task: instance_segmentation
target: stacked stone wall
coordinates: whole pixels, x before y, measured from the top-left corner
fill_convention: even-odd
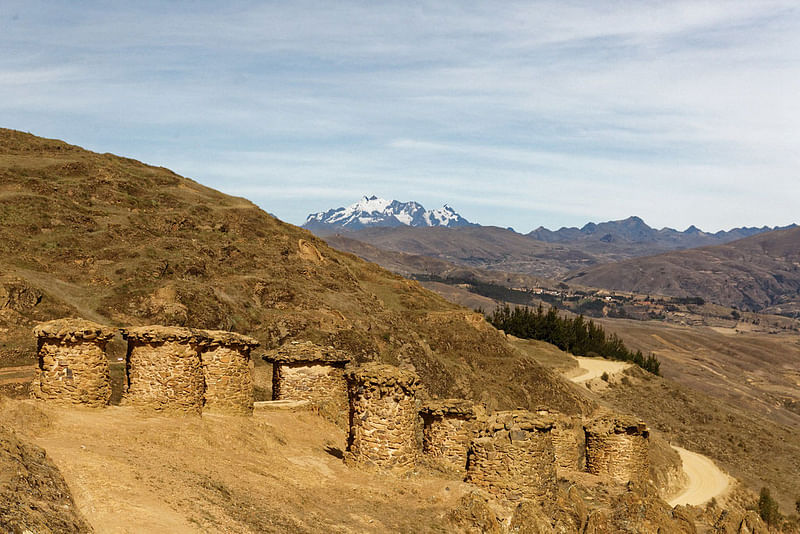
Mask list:
[[[524,411],[497,412],[489,418],[477,437],[473,440],[469,450],[466,481],[482,487],[496,496],[513,501],[531,500],[544,505],[552,504],[556,495],[555,451],[551,434],[552,422]]]
[[[349,403],[349,425],[350,431],[345,459],[348,464],[371,468],[404,470],[414,466],[417,459],[416,428],[418,411],[415,395],[418,379],[416,374],[386,365],[368,364],[360,368],[345,373],[348,387]]]
[[[592,474],[608,476],[619,483],[626,483],[630,481],[639,482],[646,480],[648,473],[649,432],[644,424],[630,418],[621,417],[617,418],[604,418],[593,421],[584,428],[586,445],[586,470]]]
[[[471,402],[454,399],[449,399],[444,401],[433,401],[424,406],[420,413],[423,420],[423,453],[430,458],[440,461],[443,465],[460,471],[466,471],[467,455],[471,441],[475,437],[480,418],[486,415],[482,406],[475,406]]]
[[[200,356],[205,386],[203,410],[207,412],[249,415],[253,410],[253,397],[254,389],[250,351],[259,344],[255,339],[228,332],[216,331],[203,331],[203,335],[206,339],[203,343]]]
[[[346,404],[347,394],[346,383],[344,377],[344,363],[328,362],[287,362],[287,363],[273,363],[273,400],[305,400],[316,402],[334,400],[342,404]]]
[[[160,411],[171,411],[191,413],[200,413],[203,407],[205,386],[203,368],[200,357],[201,337],[187,329],[163,327],[143,327],[123,330],[123,336],[128,339],[127,370],[127,386],[124,402],[133,406]]]
[[[554,415],[554,426],[551,432],[554,445],[557,469],[560,471],[579,471],[583,469],[585,453],[585,441],[583,427],[580,418],[561,415]]]
[[[109,366],[105,350],[107,342],[112,338],[116,330],[86,321],[71,319],[63,319],[40,324],[34,329],[38,342],[38,367],[31,388],[31,395],[35,398],[65,404],[78,404],[95,407],[102,407],[109,403],[111,392]]]

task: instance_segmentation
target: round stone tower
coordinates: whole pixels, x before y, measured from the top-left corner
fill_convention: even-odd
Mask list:
[[[254,386],[253,386],[251,351],[259,345],[258,341],[250,337],[227,331],[211,331],[205,330],[199,332],[203,337],[200,356],[205,384],[204,404],[203,410],[207,412],[248,415],[252,414]]]
[[[345,459],[349,464],[382,469],[406,469],[414,466],[417,456],[417,449],[415,435],[417,415],[416,394],[418,387],[418,376],[412,371],[373,362],[345,372],[349,397],[349,435]]]
[[[608,476],[620,483],[626,483],[630,481],[639,482],[646,479],[648,473],[649,431],[645,423],[634,417],[622,415],[603,415],[591,421],[584,426],[586,449],[586,466],[589,473]]]
[[[200,356],[200,348],[206,337],[200,333],[186,328],[158,326],[144,326],[122,329],[123,336],[128,342],[128,348],[126,365],[127,381],[125,403],[138,407],[160,411],[169,411],[193,413],[200,413],[203,405],[204,391],[204,379]]]
[[[343,406],[347,403],[346,383],[344,377],[344,368],[351,358],[344,352],[330,347],[323,347],[310,342],[292,341],[268,353],[262,358],[273,365],[272,400],[306,400],[314,402],[333,401]]]
[[[117,329],[78,319],[59,319],[42,323],[34,328],[34,333],[38,339],[38,367],[31,389],[31,394],[34,398],[68,404],[79,404],[101,408],[109,403],[111,392],[109,366],[105,350],[107,342],[116,334]]]
[[[460,399],[445,399],[443,400],[434,400],[424,404],[420,412],[423,422],[423,453],[429,457],[439,461],[446,466],[461,471],[466,470],[467,454],[470,444],[476,433],[478,421],[485,416],[485,409],[483,405]]]
[[[466,481],[482,487],[494,495],[513,501],[530,500],[543,504],[552,504],[556,493],[556,476],[554,448],[551,433],[553,422],[549,418],[523,410],[496,412],[488,417],[471,444],[468,456]]]

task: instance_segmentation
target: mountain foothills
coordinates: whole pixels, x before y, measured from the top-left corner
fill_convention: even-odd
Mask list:
[[[347,207],[342,207],[309,215],[303,227],[310,230],[321,234],[335,232],[342,229],[353,230],[369,227],[396,227],[400,226],[421,227],[454,227],[477,226],[465,219],[450,206],[444,204],[443,208],[429,211],[416,201],[400,202],[396,200],[390,201],[374,196],[369,197],[365,196],[357,202]]]
[[[642,293],[648,293],[681,297],[700,297],[708,301],[745,310],[795,316],[800,312],[800,228],[793,228],[768,232],[722,245],[672,252],[656,256],[626,260],[620,263],[596,266],[573,274],[564,279],[569,282],[598,287]]]
[[[796,461],[800,451],[793,419],[781,424],[637,368],[579,386],[561,377],[565,370],[575,371],[575,360],[550,344],[515,339],[493,328],[481,315],[451,303],[416,283],[332,247],[306,230],[279,221],[245,199],[228,196],[164,169],[11,130],[0,129],[0,393],[19,395],[37,362],[32,328],[38,321],[74,316],[114,326],[161,324],[236,331],[255,337],[266,350],[293,340],[307,340],[347,351],[357,364],[371,360],[414,368],[422,382],[421,399],[455,397],[484,402],[489,409],[551,410],[575,416],[611,411],[636,414],[652,428],[648,478],[643,486],[610,485],[583,472],[559,482],[557,506],[551,518],[532,508],[517,507],[512,520],[525,527],[572,525],[564,532],[767,532],[752,506],[762,485],[773,488],[783,513],[788,514],[800,492]],[[375,476],[347,467],[341,460],[346,435],[336,417],[324,411],[267,413],[258,417],[144,418],[122,405],[94,412],[0,398],[0,465],[21,465],[13,477],[0,476],[0,526],[34,525],[37,531],[67,532],[118,531],[124,520],[153,532],[398,532],[425,531],[502,532],[493,508],[462,478],[423,465],[410,477]],[[395,232],[392,241],[431,252],[441,246],[454,263],[437,262],[437,270],[457,263],[483,265],[489,256],[505,268],[514,263],[498,244],[529,244],[523,259],[529,267],[549,260],[579,267],[599,263],[595,257],[562,244],[538,241],[504,229],[472,226],[447,208],[433,212],[372,197],[337,221],[359,225],[383,217],[396,227],[364,228],[355,232]],[[679,456],[666,441],[707,454],[739,480],[728,495],[701,507],[670,507],[664,500],[684,483]],[[125,344],[117,338],[109,346],[118,403],[124,366]],[[258,401],[266,397],[271,379],[257,352],[254,373]],[[779,243],[767,240],[751,248],[778,256]],[[385,256],[399,263],[428,261],[395,253]],[[21,491],[25,507],[8,512]]]

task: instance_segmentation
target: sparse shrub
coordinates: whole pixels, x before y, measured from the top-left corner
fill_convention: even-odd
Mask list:
[[[795,508],[798,514],[800,514],[800,498],[798,498],[795,503]]]
[[[601,379],[606,382],[609,382],[609,376],[607,372],[605,372],[601,375]]]
[[[761,518],[770,526],[775,526],[779,524],[782,519],[782,517],[779,511],[778,504],[772,497],[768,488],[764,487],[760,490],[760,495],[757,506],[758,512]]]

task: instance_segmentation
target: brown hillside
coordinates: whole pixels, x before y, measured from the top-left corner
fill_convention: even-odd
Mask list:
[[[373,359],[414,365],[431,395],[460,396],[486,401],[495,407],[535,406],[544,403],[568,412],[586,411],[588,403],[566,383],[508,345],[501,334],[486,324],[481,317],[450,303],[418,285],[350,255],[336,251],[306,231],[277,220],[248,201],[223,194],[164,169],[108,154],[96,154],[62,142],[0,129],[0,325],[3,335],[0,359],[3,365],[33,363],[34,342],[29,333],[34,322],[71,314],[114,325],[159,323],[232,330],[253,335],[268,349],[290,339],[308,339],[346,349],[359,360]]]
[[[766,233],[722,245],[668,253],[650,257],[633,259],[611,264],[601,265],[578,272],[566,278],[570,282],[590,286],[641,293],[649,293],[683,297],[701,297],[708,301],[745,310],[789,314],[800,311],[800,227]]]

